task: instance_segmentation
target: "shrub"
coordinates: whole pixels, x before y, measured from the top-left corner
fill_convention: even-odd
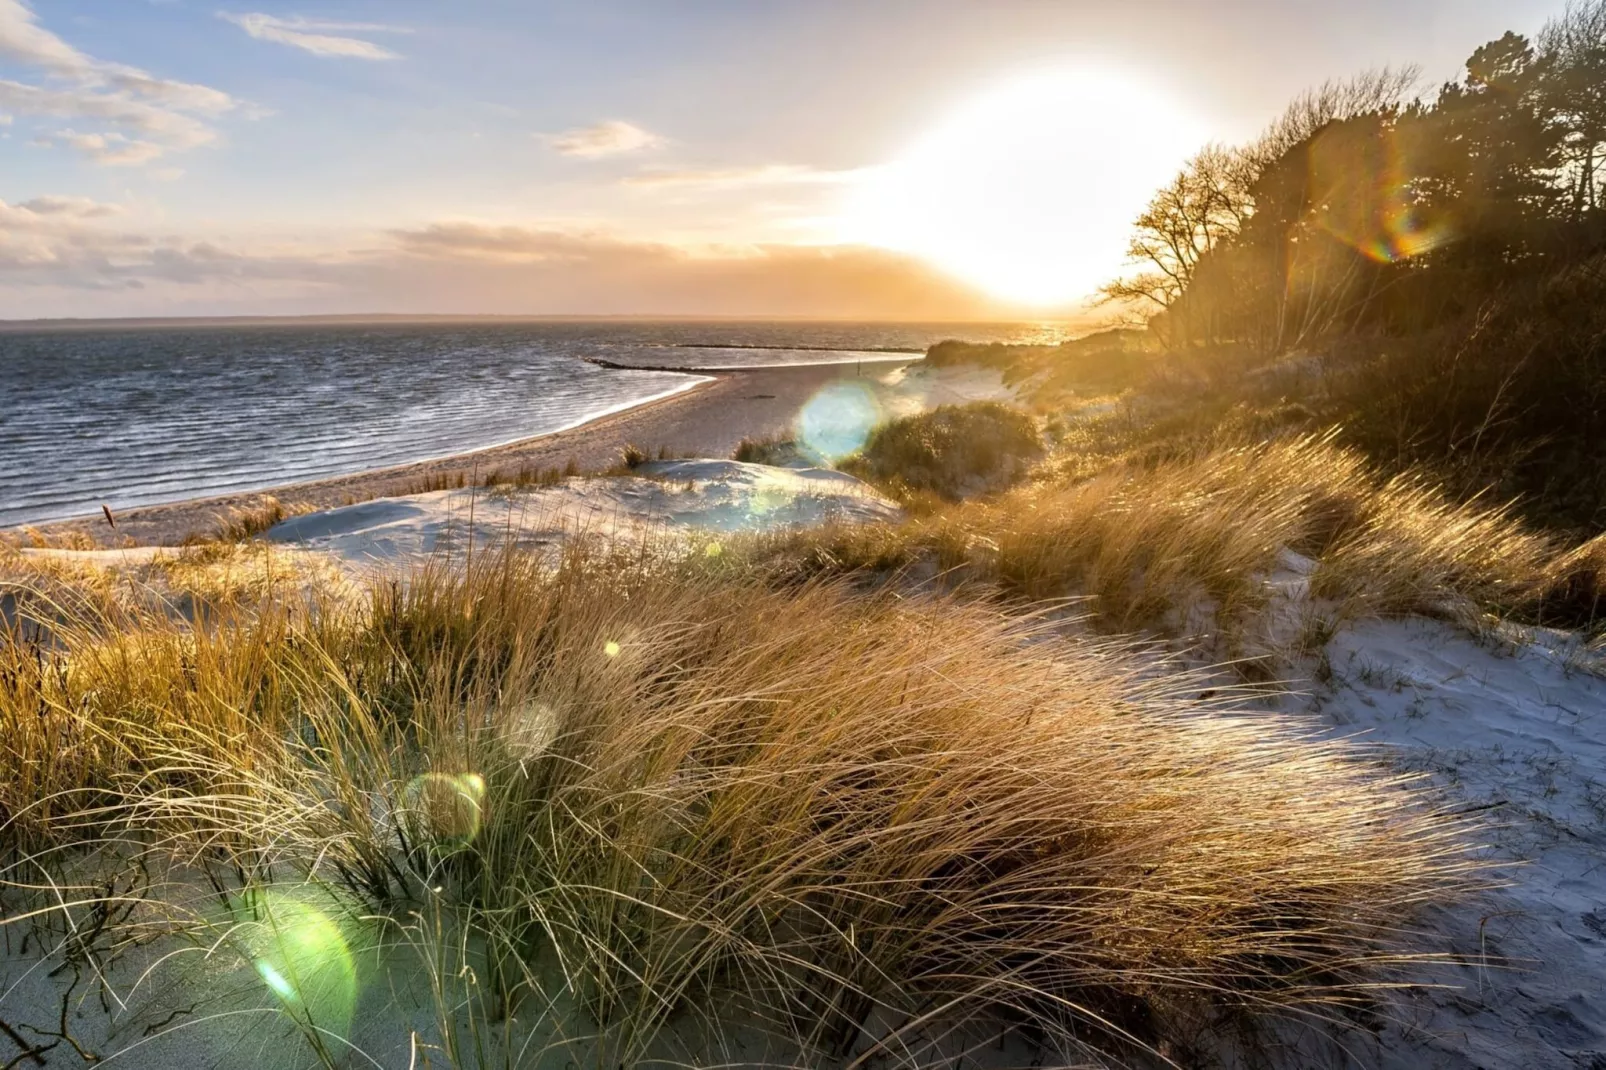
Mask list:
[[[1006,383],[1019,384],[1035,406],[1049,407],[1065,403],[1072,395],[1086,397],[1119,392],[1144,384],[1151,374],[1157,345],[1145,329],[1115,328],[1099,331],[1055,345],[1017,345],[946,340],[929,347],[925,361],[936,367],[969,364],[998,370]]]
[[[1393,471],[1417,465],[1435,472],[1461,494],[1491,489],[1538,523],[1598,533],[1606,523],[1606,410],[1599,401],[1606,389],[1606,258],[1599,257],[1512,291],[1438,328],[1394,338],[1365,338],[1340,347],[1324,384],[1323,417],[1346,425],[1348,439]]]
[[[950,499],[1006,486],[1023,476],[1029,461],[1042,453],[1041,438],[1032,417],[1020,410],[997,402],[975,402],[963,405],[947,405],[876,427],[861,452],[838,467],[895,490],[929,491]]]

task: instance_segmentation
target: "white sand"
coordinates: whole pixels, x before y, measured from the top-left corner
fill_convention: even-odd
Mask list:
[[[1429,920],[1464,964],[1442,978],[1458,989],[1418,991],[1401,1006],[1402,1022],[1382,1035],[1377,1062],[1394,1067],[1562,1068],[1606,1066],[1606,682],[1569,662],[1577,641],[1554,632],[1477,640],[1440,622],[1409,620],[1366,624],[1340,633],[1329,646],[1334,684],[1311,702],[1340,732],[1362,731],[1396,751],[1398,765],[1430,774],[1466,811],[1476,811],[1489,820],[1489,857],[1504,863],[1496,875],[1511,886],[1474,903],[1434,913]]]
[[[1509,886],[1452,907],[1431,910],[1416,925],[1429,935],[1423,946],[1454,955],[1460,965],[1427,971],[1433,986],[1410,989],[1380,1011],[1386,1021],[1374,1032],[1345,1032],[1343,1045],[1360,1065],[1402,1070],[1527,1070],[1606,1067],[1606,684],[1598,658],[1569,633],[1501,626],[1483,635],[1438,620],[1412,619],[1356,622],[1341,629],[1326,647],[1327,674],[1314,658],[1304,668],[1311,677],[1282,703],[1283,709],[1308,711],[1334,734],[1378,744],[1391,766],[1430,776],[1452,809],[1486,823],[1483,856],[1497,867],[1489,876]],[[1305,578],[1312,562],[1285,551],[1271,611],[1274,629],[1287,633],[1308,607]]]
[[[383,499],[306,515],[282,522],[266,534],[271,540],[329,554],[348,566],[403,565],[441,553],[508,542],[524,547],[555,546],[570,535],[583,534],[633,541],[665,536],[709,540],[718,534],[813,525],[829,521],[862,522],[900,519],[901,509],[852,476],[825,469],[792,469],[722,460],[689,460],[644,463],[633,476],[574,479],[551,487],[492,491],[465,489]]]

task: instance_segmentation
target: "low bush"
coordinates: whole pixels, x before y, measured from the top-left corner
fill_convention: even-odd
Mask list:
[[[1049,408],[1064,404],[1072,398],[1120,392],[1147,384],[1156,366],[1157,343],[1147,330],[1115,327],[1053,345],[1016,345],[945,340],[928,348],[925,361],[937,367],[968,364],[999,370],[1006,383],[1019,386],[1035,407]]]
[[[1022,478],[1032,461],[1042,454],[1042,440],[1032,416],[1018,409],[998,402],[975,402],[963,405],[946,405],[874,428],[860,453],[838,464],[839,468],[898,492],[930,492],[951,500],[975,493],[1000,489]]]
[[[1502,499],[1515,499],[1522,515],[1546,526],[1595,534],[1606,528],[1606,374],[1606,256],[1598,257],[1505,293],[1432,330],[1395,337],[1367,337],[1336,344],[1319,403],[1324,418],[1345,424],[1347,439],[1390,469],[1425,467],[1466,495],[1489,488]]]

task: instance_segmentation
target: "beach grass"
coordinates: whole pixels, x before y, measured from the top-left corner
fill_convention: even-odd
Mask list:
[[[1458,500],[1416,471],[1389,478],[1330,432],[1260,439],[1215,434],[1152,454],[1100,455],[1085,469],[1063,448],[1040,463],[1036,478],[999,494],[967,499],[890,529],[829,528],[755,536],[746,551],[783,575],[908,573],[924,565],[952,583],[976,582],[1028,601],[1078,596],[1095,625],[1110,632],[1197,633],[1202,610],[1212,628],[1229,631],[1263,610],[1285,550],[1312,560],[1311,592],[1343,617],[1493,613],[1560,626],[1591,627],[1599,618],[1600,540],[1581,547],[1526,525],[1505,503]]]
[[[1462,831],[1414,784],[1382,772],[1367,753],[1227,699],[1199,700],[1202,684],[1184,672],[1154,674],[1123,642],[1074,636],[970,597],[879,592],[820,578],[781,586],[736,554],[682,556],[574,543],[555,568],[514,552],[372,580],[362,591],[272,589],[190,616],[119,602],[16,624],[0,649],[0,833],[8,901],[25,905],[53,869],[87,856],[136,854],[145,867],[201,869],[236,899],[290,880],[329,886],[371,916],[391,917],[437,966],[459,960],[429,932],[472,932],[481,993],[468,1026],[457,1003],[438,1008],[440,1050],[566,991],[566,1035],[584,1036],[588,1060],[631,1063],[711,1015],[758,1023],[807,1061],[878,1053],[911,1064],[965,1029],[1018,1030],[1063,1057],[1137,1057],[1217,1014],[1313,1013],[1361,1000],[1419,950],[1401,926],[1416,905],[1453,895],[1469,878]]]
[[[425,982],[434,1024],[411,1038],[436,1066],[607,1065],[730,1059],[738,1035],[787,1065],[947,1064],[982,1038],[1069,1063],[1163,1061],[1201,1041],[1231,1045],[1293,1020],[1327,1029],[1415,979],[1446,951],[1412,932],[1416,916],[1481,887],[1473,827],[1362,744],[1317,737],[1299,721],[1265,711],[1264,692],[1165,658],[1151,640],[1176,636],[1260,681],[1316,657],[1345,619],[1415,615],[1591,626],[1599,619],[1603,547],[1533,530],[1499,502],[1457,499],[1417,472],[1388,476],[1332,433],[1251,437],[1221,423],[1163,439],[1081,432],[1071,423],[1024,481],[882,522],[722,536],[717,554],[681,542],[570,540],[556,556],[502,548],[355,579],[255,539],[214,541],[116,568],[45,550],[3,552],[8,634],[0,642],[0,894],[14,926],[123,915],[117,873],[202,874],[235,918],[243,905],[313,895],[386,949],[388,968]],[[884,481],[911,467],[968,472],[949,437],[916,420],[880,456]],[[218,942],[216,913],[180,906],[171,876],[148,883],[139,906],[194,943]],[[1278,616],[1291,582],[1301,591],[1294,622]],[[316,1054],[329,1038],[291,1013]],[[1242,666],[1269,650],[1284,660],[1254,672]],[[1021,453],[992,450],[992,465],[1013,467]]]

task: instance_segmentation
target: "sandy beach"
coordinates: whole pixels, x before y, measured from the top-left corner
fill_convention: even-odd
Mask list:
[[[894,411],[998,394],[996,378],[986,382],[972,370],[927,369],[912,361],[895,359],[884,362],[798,366],[711,372],[712,380],[672,396],[598,418],[572,429],[448,457],[306,482],[115,512],[116,531],[98,514],[38,525],[49,536],[84,531],[102,545],[177,545],[189,536],[213,530],[219,517],[271,494],[287,503],[325,509],[370,499],[414,492],[433,481],[454,483],[460,473],[472,483],[497,470],[563,468],[571,462],[582,472],[600,471],[618,463],[624,445],[635,444],[655,455],[661,448],[676,456],[729,457],[743,439],[789,435],[801,409],[820,389],[840,380],[857,380],[895,400]]]

